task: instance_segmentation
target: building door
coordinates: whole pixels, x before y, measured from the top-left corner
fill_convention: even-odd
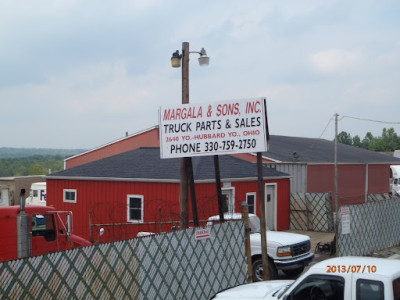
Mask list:
[[[273,184],[266,184],[265,187],[265,196],[266,206],[265,204],[266,210],[265,214],[266,216],[266,222],[268,229],[272,230],[276,230],[276,226],[277,204],[277,187],[275,183]]]
[[[221,192],[222,193],[223,211],[225,213],[234,213],[234,190],[233,188],[223,188]]]

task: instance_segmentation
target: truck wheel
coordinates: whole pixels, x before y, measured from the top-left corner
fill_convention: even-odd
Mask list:
[[[253,281],[255,282],[259,281],[263,281],[263,271],[262,260],[263,259],[259,258],[253,261]],[[268,262],[268,266],[270,278],[271,280],[279,278],[278,277],[278,273],[276,268],[274,264],[270,259]]]
[[[283,270],[283,272],[287,275],[291,277],[294,277],[299,275],[304,271],[304,267],[299,267],[301,268],[291,269]]]

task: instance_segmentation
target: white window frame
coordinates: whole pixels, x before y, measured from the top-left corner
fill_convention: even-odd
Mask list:
[[[222,194],[225,195],[229,194],[230,201],[228,203],[228,212],[226,213],[234,213],[235,211],[235,188],[233,187],[229,187],[225,188],[225,187],[221,189]]]
[[[127,221],[131,223],[143,223],[144,217],[144,196],[142,195],[136,195],[130,194],[128,195],[127,196]],[[141,200],[141,216],[140,220],[136,220],[130,219],[130,198],[140,198]]]
[[[63,202],[70,203],[77,203],[77,190],[75,189],[64,189],[63,192]],[[75,200],[72,200],[66,199],[66,193],[69,192],[73,192],[75,195]]]
[[[248,196],[254,196],[254,212],[252,213],[256,214],[257,210],[257,193],[255,192],[248,192],[250,193],[246,193],[246,202],[248,205]]]

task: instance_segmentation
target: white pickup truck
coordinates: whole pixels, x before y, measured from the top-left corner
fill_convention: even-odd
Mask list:
[[[320,262],[311,267],[295,281],[291,280],[280,280],[266,281],[248,284],[232,288],[217,294],[213,299],[221,300],[228,299],[237,299],[266,300],[271,299],[294,300],[316,299],[321,300],[367,300],[371,299],[400,300],[400,260],[369,257],[337,257]]]
[[[304,269],[314,257],[314,253],[310,252],[311,244],[310,238],[308,236],[299,234],[284,232],[267,230],[267,243],[268,263],[270,279],[278,279],[278,270],[282,270],[286,274],[292,276],[296,276],[302,273]],[[260,225],[260,220],[255,214],[249,214],[250,228],[250,239],[253,273],[253,280],[258,281],[263,280],[262,255]],[[234,213],[232,214],[224,214],[224,219],[228,221],[231,220],[238,220],[242,219],[242,215],[239,213]],[[213,216],[208,219],[207,225],[210,226],[215,222],[219,222],[219,216]]]

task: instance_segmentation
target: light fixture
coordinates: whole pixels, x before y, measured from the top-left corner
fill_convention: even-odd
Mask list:
[[[188,53],[197,53],[201,56],[198,59],[200,67],[201,66],[208,66],[209,64],[210,59],[207,55],[206,51],[203,47],[200,52],[196,51],[190,52]],[[181,66],[181,62],[183,54],[179,54],[179,50],[176,50],[172,55],[171,60],[171,64],[173,68],[180,68]]]
[[[173,68],[179,68],[181,65],[181,55],[180,55],[178,50],[175,50],[177,51],[173,53],[171,59],[171,64]]]
[[[200,52],[199,51],[200,57],[198,59],[200,66],[208,66],[209,64],[209,62],[210,58],[208,57],[204,48],[202,48]]]

